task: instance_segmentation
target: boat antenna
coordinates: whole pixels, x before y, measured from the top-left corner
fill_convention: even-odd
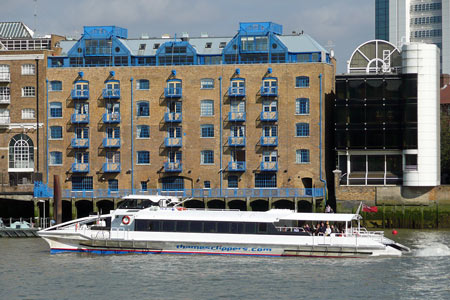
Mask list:
[[[359,206],[355,214],[359,215],[359,213],[363,203],[361,202],[363,201],[361,201]]]
[[[174,205],[173,207],[176,207],[184,203],[184,202],[194,199],[191,197],[189,198],[187,198],[180,202]]]

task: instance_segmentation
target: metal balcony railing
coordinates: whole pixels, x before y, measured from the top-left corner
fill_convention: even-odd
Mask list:
[[[182,138],[180,137],[174,138],[166,137],[164,141],[165,146],[168,147],[181,147],[182,145]]]
[[[89,148],[89,138],[72,138],[71,143],[72,148]]]
[[[261,136],[260,142],[261,146],[278,146],[278,137],[269,137],[263,136],[262,138]]]
[[[262,86],[260,90],[261,97],[262,96],[270,97],[274,97],[278,96],[278,87],[266,87]]]
[[[75,113],[71,115],[71,123],[76,124],[88,124],[90,120],[90,118],[89,114],[81,114]]]
[[[228,116],[228,120],[230,121],[241,122],[245,122],[246,120],[246,113],[244,112],[229,112]]]
[[[229,87],[228,92],[228,96],[235,97],[245,97],[246,93],[246,91],[245,87]]]
[[[244,137],[229,137],[228,140],[228,145],[230,146],[245,147],[246,143],[246,138]]]
[[[164,171],[167,172],[182,172],[182,163],[180,162],[165,162],[164,165]]]
[[[103,147],[108,148],[119,148],[121,145],[121,139],[119,138],[103,138],[103,143],[102,141]]]
[[[90,168],[90,164],[88,163],[72,163],[72,172],[77,173],[85,173],[89,172]]]
[[[72,99],[81,100],[85,100],[89,99],[89,89],[82,89],[84,90],[78,89],[72,89],[71,93],[71,97]]]
[[[119,163],[104,163],[102,167],[103,172],[108,173],[119,173],[121,170],[121,164]]]
[[[115,123],[120,123],[121,119],[121,117],[120,113],[104,113],[102,119],[104,123],[106,123],[110,124]]]
[[[120,88],[111,88],[113,89],[104,88],[102,94],[104,99],[120,99]]]
[[[246,162],[244,161],[232,161],[228,163],[228,171],[245,172],[246,168]]]
[[[263,111],[262,113],[261,111],[260,117],[261,121],[271,122],[276,121],[278,121],[278,112],[270,111],[269,112]]]
[[[182,113],[168,112],[166,112],[164,116],[164,118],[165,122],[172,123],[177,123],[182,122]]]
[[[261,162],[260,167],[261,171],[278,171],[278,162]]]
[[[169,87],[164,89],[164,96],[167,98],[181,98],[182,96],[182,88],[180,87]]]

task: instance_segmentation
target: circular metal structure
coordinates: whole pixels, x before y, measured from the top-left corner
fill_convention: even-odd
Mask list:
[[[401,69],[402,59],[399,49],[395,45],[383,40],[371,40],[360,45],[352,54],[348,63],[348,73],[373,74],[392,73],[396,73]]]

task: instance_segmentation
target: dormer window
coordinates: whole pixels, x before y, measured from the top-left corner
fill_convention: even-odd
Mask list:
[[[205,44],[205,48],[212,48],[212,44],[213,43],[209,42]]]
[[[160,45],[159,43],[155,43],[153,46],[153,49],[158,49]]]

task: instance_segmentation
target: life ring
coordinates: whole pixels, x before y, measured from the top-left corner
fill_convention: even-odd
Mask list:
[[[129,224],[131,220],[129,216],[124,216],[122,219],[122,223],[125,225],[128,225]]]
[[[183,211],[187,209],[184,207],[177,207],[178,212],[179,211]]]

